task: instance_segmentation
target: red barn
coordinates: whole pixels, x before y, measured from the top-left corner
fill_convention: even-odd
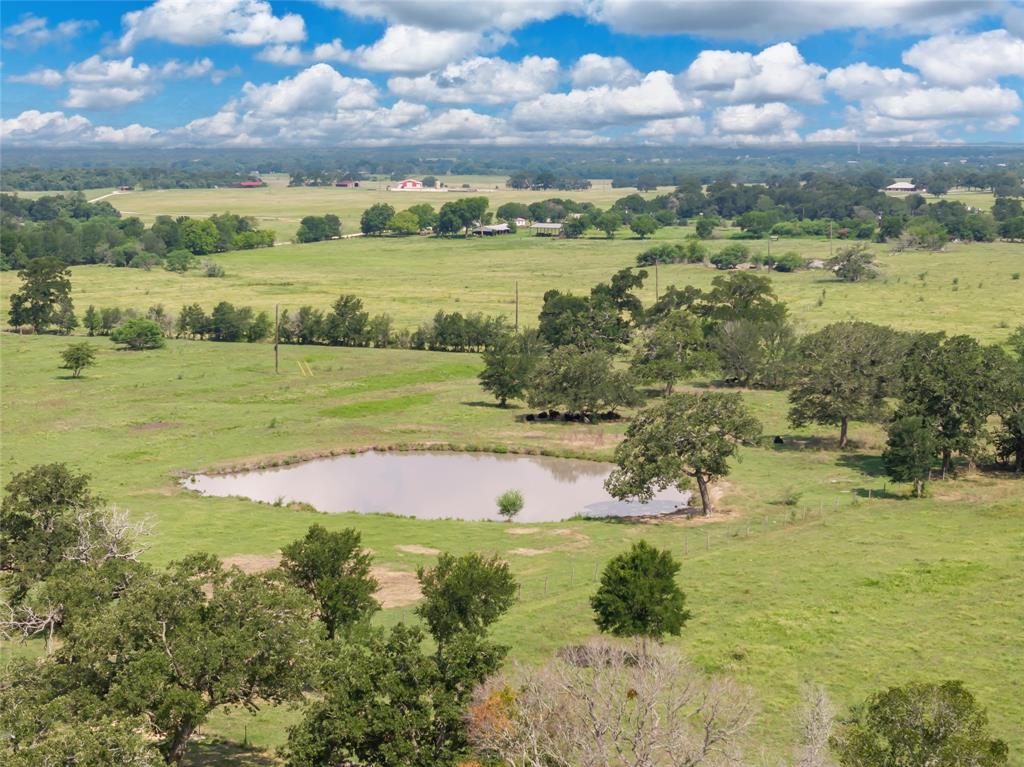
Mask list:
[[[238,187],[243,188],[255,188],[267,186],[264,181],[256,179],[258,180],[248,180],[239,182]]]

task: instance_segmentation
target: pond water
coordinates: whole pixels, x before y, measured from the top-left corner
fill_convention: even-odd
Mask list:
[[[226,475],[195,475],[184,482],[184,486],[208,496],[240,496],[263,502],[304,502],[323,512],[384,512],[427,519],[497,520],[495,498],[506,490],[517,489],[524,495],[524,507],[515,520],[522,522],[560,521],[579,515],[598,517],[647,515],[667,513],[687,504],[691,493],[666,490],[648,503],[616,501],[604,490],[603,483],[612,468],[611,464],[537,456],[444,452],[370,452],[314,460],[284,467]]]

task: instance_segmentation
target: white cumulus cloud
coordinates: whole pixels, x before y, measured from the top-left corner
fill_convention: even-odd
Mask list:
[[[607,85],[619,88],[638,84],[644,76],[624,58],[617,56],[604,56],[593,52],[580,57],[573,66],[570,72],[570,78],[574,88],[586,88],[601,85]]]
[[[293,43],[305,40],[306,32],[304,18],[294,12],[275,17],[270,3],[265,0],[159,0],[143,9],[126,13],[122,18],[123,34],[117,44],[119,50],[126,52],[143,40],[152,39],[183,45],[202,45],[225,43],[241,46],[255,46]]]
[[[528,56],[517,63],[498,58],[476,57],[447,66],[442,70],[418,77],[394,77],[388,80],[388,88],[392,93],[414,101],[433,101],[453,103],[499,104],[533,98],[548,91],[557,84],[561,72],[557,59]]]
[[[845,67],[831,70],[826,77],[826,85],[847,100],[856,100],[888,93],[899,92],[916,85],[919,78],[912,73],[896,68],[881,68],[861,62]]]
[[[931,84],[956,86],[960,87],[992,80],[1002,76],[1024,76],[1024,39],[1010,34],[1006,29],[997,29],[977,34],[949,34],[932,37],[917,43],[904,53],[902,59],[904,63],[917,69]]]
[[[676,90],[671,74],[663,71],[655,71],[647,74],[639,84],[623,88],[601,86],[564,93],[551,93],[543,95],[534,100],[517,104],[512,111],[512,121],[523,127],[537,129],[564,127],[595,128],[622,123],[629,123],[648,119],[680,116],[700,110],[701,102],[697,99],[685,97]]]
[[[823,98],[825,69],[819,65],[806,62],[796,47],[789,43],[781,43],[767,48],[756,54],[717,50],[703,50],[680,78],[682,85],[698,90],[714,91],[727,100],[740,103],[779,101],[821,102]]]
[[[248,82],[243,87],[242,105],[263,114],[276,115],[289,115],[305,112],[331,112],[341,109],[368,109],[376,106],[377,89],[368,79],[344,77],[328,64],[318,63],[290,78],[286,78],[277,82],[258,85]]]

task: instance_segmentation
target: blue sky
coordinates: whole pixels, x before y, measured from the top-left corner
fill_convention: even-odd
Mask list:
[[[847,142],[906,143],[1020,141],[1024,71],[1024,6],[1021,2],[924,0],[797,1],[757,0],[474,0],[321,0],[301,3],[270,0],[157,0],[153,2],[10,2],[2,1],[2,141],[10,146],[238,146],[475,144],[514,145],[550,144],[747,145]]]

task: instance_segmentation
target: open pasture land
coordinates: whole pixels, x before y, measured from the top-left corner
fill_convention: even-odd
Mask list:
[[[905,487],[886,486],[877,457],[883,436],[876,426],[853,424],[853,449],[838,453],[834,429],[790,429],[783,392],[745,391],[743,395],[770,435],[781,434],[786,444],[746,449],[721,492],[719,522],[623,523],[579,520],[539,525],[429,521],[379,515],[326,515],[229,498],[202,498],[177,485],[188,472],[371,447],[433,444],[533,451],[607,459],[625,424],[523,423],[521,408],[497,409],[477,386],[478,356],[391,350],[282,347],[281,373],[275,376],[270,346],[171,341],[165,349],[141,353],[116,352],[107,339],[96,339],[99,364],[79,380],[66,379],[57,366],[66,338],[2,336],[3,479],[36,463],[60,460],[89,472],[99,493],[151,522],[154,532],[147,558],[157,565],[201,549],[226,557],[270,557],[313,524],[358,528],[378,564],[403,573],[434,560],[426,549],[497,552],[509,561],[522,586],[521,600],[496,628],[496,638],[510,646],[512,660],[530,663],[595,633],[588,601],[596,568],[641,536],[683,559],[682,580],[694,618],[677,641],[706,668],[729,673],[754,687],[763,707],[756,734],[771,762],[785,759],[795,737],[793,713],[804,681],[818,681],[843,707],[886,685],[913,679],[962,678],[989,710],[994,730],[1009,740],[1015,765],[1024,746],[1019,640],[1024,608],[1024,503],[1020,480],[981,474],[934,486],[930,499],[907,499]],[[240,712],[216,714],[192,752],[193,763],[219,764],[247,736],[259,749],[280,744],[294,711],[269,706],[254,717]],[[382,623],[413,618],[410,606],[385,610]],[[298,361],[308,364],[313,376],[300,375]],[[231,763],[257,763],[251,754]]]
[[[551,288],[584,292],[619,269],[635,265],[637,255],[655,244],[681,241],[691,230],[685,226],[660,229],[652,240],[640,241],[624,230],[615,240],[593,237],[569,240],[538,237],[525,233],[484,238],[374,237],[225,253],[214,257],[227,270],[225,278],[208,278],[195,270],[181,276],[167,271],[88,266],[72,268],[73,298],[79,314],[89,305],[144,309],[159,302],[175,314],[183,305],[198,302],[208,311],[221,300],[273,312],[275,303],[294,312],[302,304],[327,309],[340,294],[357,294],[371,314],[390,313],[399,327],[414,328],[440,310],[505,315],[511,322],[515,312],[515,284],[519,282],[520,324],[535,325],[544,293]],[[788,303],[801,333],[835,321],[856,318],[906,329],[971,334],[987,342],[1004,340],[1018,320],[1024,301],[1024,279],[1011,277],[1024,271],[1024,244],[999,242],[948,245],[944,251],[891,253],[887,245],[872,245],[883,272],[878,280],[853,284],[839,282],[824,269],[770,274],[775,291]],[[640,294],[646,304],[669,284],[708,287],[719,271],[700,265],[659,266],[656,284],[654,268]],[[772,254],[794,251],[806,258],[829,258],[828,239],[772,240]],[[8,274],[0,287],[0,298],[5,306],[18,281]],[[746,241],[753,253],[764,252],[769,245],[764,241]],[[718,238],[707,243],[712,253],[731,242]],[[834,240],[836,251],[851,242]]]
[[[360,187],[351,189],[331,186],[312,187],[287,187],[288,177],[280,175],[264,176],[266,187],[248,189],[234,188],[154,190],[119,193],[106,199],[126,216],[136,215],[149,225],[159,215],[203,217],[227,211],[255,217],[261,227],[274,230],[278,242],[291,242],[303,216],[333,213],[342,220],[343,233],[358,232],[361,213],[375,203],[384,202],[399,210],[421,203],[429,203],[438,208],[445,202],[468,196],[487,196],[493,210],[507,202],[529,203],[555,197],[591,202],[604,209],[635,190],[612,188],[609,180],[593,180],[593,189],[578,191],[540,190],[513,190],[505,188],[506,176],[461,176],[439,177],[452,191],[444,192],[387,192],[388,180],[362,181]],[[654,197],[657,192],[646,192],[644,197]]]

